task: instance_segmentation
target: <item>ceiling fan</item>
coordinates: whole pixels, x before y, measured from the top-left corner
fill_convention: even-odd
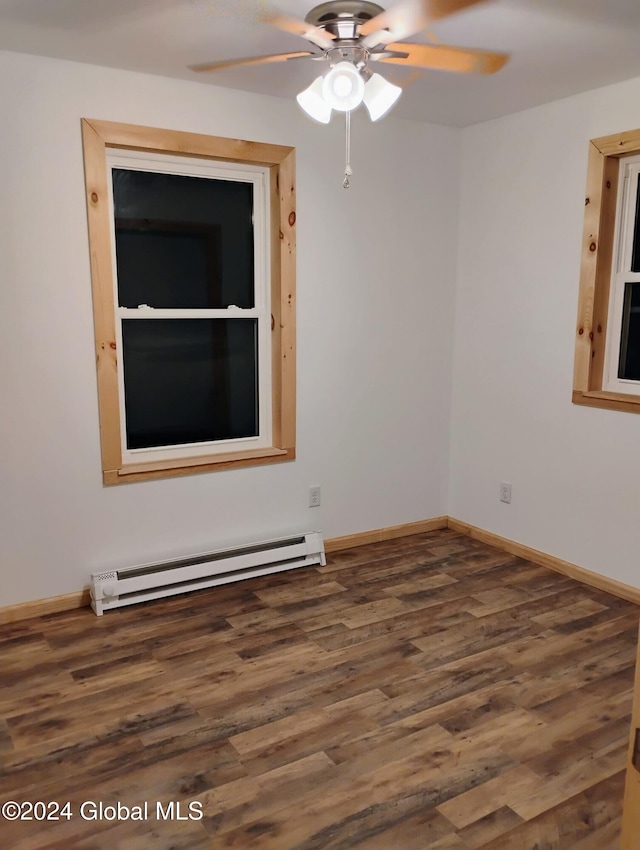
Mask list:
[[[311,117],[327,122],[332,108],[343,112],[354,108],[351,103],[359,97],[358,104],[368,98],[362,93],[358,78],[372,90],[371,79],[374,75],[370,66],[377,62],[464,73],[491,74],[501,69],[508,59],[506,54],[477,49],[456,47],[437,43],[423,44],[407,43],[400,40],[425,30],[430,24],[485,0],[401,0],[387,10],[368,0],[330,0],[314,7],[307,15],[304,21],[276,12],[263,15],[261,20],[289,33],[300,36],[313,46],[310,50],[255,57],[217,61],[191,66],[194,71],[207,72],[241,66],[265,64],[305,58],[323,62],[329,66],[329,83],[324,86],[324,99],[328,90],[334,93],[334,101],[328,111],[323,109]],[[347,78],[335,72],[340,65]],[[313,83],[320,97],[320,87]]]
[[[387,10],[368,0],[330,0],[313,7],[304,21],[276,12],[263,15],[261,20],[281,30],[304,38],[311,46],[309,50],[246,58],[217,61],[191,66],[193,71],[208,72],[236,67],[305,59],[321,62],[326,66],[321,75],[306,89],[297,95],[298,103],[309,116],[323,123],[328,123],[334,110],[346,113],[347,129],[347,159],[344,186],[348,188],[351,171],[349,160],[350,134],[350,113],[364,102],[373,122],[387,113],[403,90],[373,71],[372,66],[384,63],[462,73],[491,74],[501,69],[508,60],[507,54],[472,48],[464,48],[442,44],[429,33],[425,33],[432,43],[410,43],[401,40],[426,30],[432,23],[487,0],[399,0]]]

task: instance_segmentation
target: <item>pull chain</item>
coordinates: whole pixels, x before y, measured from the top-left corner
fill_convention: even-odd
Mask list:
[[[352,174],[352,171],[350,161],[351,135],[351,126],[350,111],[345,111],[346,121],[346,154],[345,175],[343,183],[343,188],[347,190],[350,186],[349,178]]]

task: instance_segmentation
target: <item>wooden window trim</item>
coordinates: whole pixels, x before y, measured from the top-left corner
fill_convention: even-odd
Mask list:
[[[290,147],[82,118],[82,126],[95,333],[103,480],[106,485],[285,461],[295,459],[296,399],[296,381],[295,276],[296,272],[295,211],[295,149]],[[272,375],[272,447],[240,450],[210,456],[124,465],[122,457],[117,371],[114,293],[106,155],[109,147],[227,161],[268,167],[270,177],[271,249]]]
[[[626,412],[640,413],[640,396],[603,390],[610,289],[616,219],[618,184],[621,157],[640,153],[640,129],[594,139],[590,141],[580,277],[578,315],[576,333],[573,390],[572,401],[576,404]]]

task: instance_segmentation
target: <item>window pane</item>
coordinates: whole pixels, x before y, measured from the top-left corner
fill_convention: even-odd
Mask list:
[[[638,179],[636,198],[636,206],[633,245],[631,271],[640,271],[640,229],[639,225],[640,213],[640,173]]]
[[[127,319],[122,322],[127,449],[166,446],[256,436],[258,432],[257,370],[257,319]]]
[[[625,289],[622,324],[620,355],[618,378],[640,381],[640,283],[625,283]]]
[[[254,307],[253,187],[250,183],[113,168],[112,173],[119,306],[136,307],[142,303],[157,308],[223,308],[233,305],[244,308]]]

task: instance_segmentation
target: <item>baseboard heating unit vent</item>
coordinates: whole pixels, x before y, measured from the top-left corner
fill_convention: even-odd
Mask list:
[[[316,531],[300,535],[231,548],[172,561],[149,564],[113,571],[91,574],[91,606],[99,617],[104,611],[132,604],[291,569],[318,564],[323,566],[326,562],[322,535]]]

